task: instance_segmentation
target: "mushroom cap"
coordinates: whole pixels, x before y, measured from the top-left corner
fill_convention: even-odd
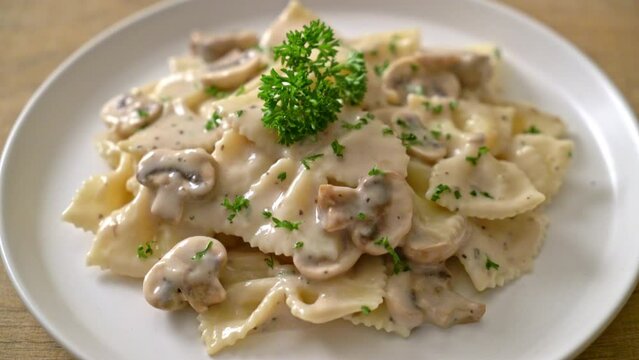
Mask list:
[[[330,278],[347,271],[353,267],[362,254],[362,251],[355,247],[351,241],[345,237],[342,241],[343,247],[336,259],[328,258],[316,258],[308,255],[303,251],[295,252],[293,256],[293,263],[300,273],[306,278],[314,280],[322,280]]]
[[[162,218],[176,220],[180,218],[182,210],[182,202],[186,199],[193,199],[204,196],[212,190],[215,182],[215,172],[214,161],[211,155],[201,149],[190,149],[178,151],[166,149],[158,149],[148,153],[143,157],[138,165],[136,177],[139,183],[157,191],[152,206],[152,212]]]
[[[402,109],[390,113],[386,112],[382,113],[387,119],[388,123],[396,134],[400,134],[400,136],[413,134],[415,137],[414,141],[409,141],[405,144],[408,154],[424,162],[432,164],[440,160],[446,156],[447,152],[447,148],[443,136],[439,135],[439,138],[435,138],[431,130],[425,126],[426,121],[423,116],[418,111],[407,109]]]
[[[240,50],[234,50],[209,65],[206,72],[202,76],[202,83],[206,86],[214,86],[222,90],[230,90],[238,87],[254,77],[259,73],[263,66],[262,58],[258,52],[254,50],[238,51]]]
[[[415,55],[403,57],[391,63],[382,78],[382,87],[389,103],[394,104],[402,104],[406,102],[407,93],[417,91],[427,96],[459,97],[462,88],[477,89],[486,84],[492,75],[492,70],[488,56],[465,51],[437,50],[427,50]]]
[[[220,34],[208,34],[197,31],[191,34],[190,43],[191,53],[201,58],[207,62],[212,62],[221,58],[233,50],[244,50],[257,46],[258,40],[256,33],[251,31],[242,31],[234,33]]]
[[[318,196],[318,205],[322,225],[326,231],[331,232],[347,229],[355,246],[362,251],[372,255],[380,255],[388,252],[384,247],[374,242],[382,237],[387,237],[389,243],[393,248],[398,246],[411,227],[413,206],[410,187],[400,175],[391,172],[380,175],[365,177],[356,189],[325,184],[319,187]],[[359,214],[363,214],[363,218],[360,218]]]
[[[139,91],[133,91],[115,96],[104,105],[101,111],[101,116],[103,120],[112,131],[120,138],[127,138],[137,131],[157,120],[161,114],[163,109],[160,103],[149,98],[144,95]]]
[[[161,258],[149,271],[144,278],[143,287],[144,296],[148,303],[159,309],[172,311],[184,307],[187,303],[198,312],[206,311],[209,306],[222,302],[226,297],[226,291],[219,281],[218,274],[226,265],[227,253],[223,245],[216,239],[204,236],[196,236],[182,240]]]

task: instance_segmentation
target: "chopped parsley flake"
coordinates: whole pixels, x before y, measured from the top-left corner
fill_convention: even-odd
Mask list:
[[[434,114],[438,114],[442,112],[443,110],[443,105],[441,104],[437,104],[431,108],[431,112]]]
[[[335,121],[344,104],[357,105],[362,101],[367,89],[367,73],[363,54],[359,52],[351,52],[345,62],[337,62],[336,57],[340,42],[334,35],[334,30],[319,20],[313,20],[301,30],[290,31],[286,35],[286,40],[273,48],[274,60],[282,63],[282,69],[278,71],[274,69],[261,76],[258,97],[264,101],[262,122],[265,127],[274,130],[278,135],[279,142],[284,145],[290,145],[325,130],[329,124]]]
[[[414,133],[402,133],[399,138],[401,141],[403,146],[408,147],[417,145],[421,145],[421,142]]]
[[[396,274],[410,270],[410,268],[406,262],[404,261],[390,244],[387,237],[385,236],[373,242],[376,245],[384,247],[391,257],[393,262],[393,273]]]
[[[476,190],[471,190],[470,193],[471,196],[476,197],[478,194]]]
[[[137,109],[137,113],[140,118],[145,118],[149,116],[149,114],[146,110],[142,109]]]
[[[431,103],[428,101],[423,102],[422,104],[425,108],[426,110],[430,110],[431,108]]]
[[[474,166],[476,166],[478,161],[481,157],[481,156],[486,154],[490,151],[489,150],[486,146],[481,146],[478,150],[478,151],[477,155],[473,157],[471,156],[466,156],[465,160],[469,162]]]
[[[206,122],[205,127],[206,131],[209,131],[219,126],[222,118],[219,113],[216,110],[211,116],[211,118]]]
[[[234,94],[237,96],[244,94],[246,92],[245,85],[243,84],[239,87],[238,87]]]
[[[272,255],[270,257],[266,258],[264,258],[264,260],[267,266],[272,269],[274,268],[274,259]]]
[[[490,193],[483,191],[482,191],[479,193],[483,196],[487,198],[494,199],[493,197]]]
[[[367,306],[361,306],[361,312],[365,315],[367,315],[371,313],[371,309]]]
[[[364,116],[359,116],[356,123],[354,124],[346,122],[343,122],[342,127],[342,128],[350,130],[358,130],[362,128],[363,126],[368,124],[369,120],[375,119],[374,118],[374,116],[370,113],[368,113]]]
[[[485,265],[486,269],[489,270],[492,268],[496,270],[498,270],[500,266],[500,265],[492,261],[491,260],[491,259],[487,257]]]
[[[300,241],[298,241],[294,244],[294,248],[297,249],[302,248],[304,246],[304,242]]]
[[[244,112],[244,110],[238,110],[236,113],[236,115],[238,118],[242,116]]]
[[[205,90],[205,92],[209,95],[217,98],[219,97],[223,97],[227,95],[227,92],[222,91],[216,87],[214,86],[208,86]]]
[[[373,167],[368,173],[369,177],[370,176],[384,175],[385,173],[385,172],[377,168],[377,166],[373,166]]]
[[[418,71],[418,65],[414,63],[411,63],[410,66],[412,72],[415,73]]]
[[[362,213],[364,212],[359,212],[357,215],[357,219],[361,221],[367,220],[366,219],[366,214]]]
[[[452,112],[453,111],[457,109],[459,104],[458,103],[456,100],[452,100],[454,101],[449,102],[449,108]]]
[[[335,155],[340,158],[343,158],[343,154],[345,149],[346,148],[337,141],[339,140],[335,140],[331,143],[331,147]]]
[[[434,139],[439,140],[442,134],[441,131],[435,130],[431,130],[430,132]]]
[[[213,244],[213,241],[209,241],[206,247],[202,250],[196,253],[196,254],[190,259],[195,261],[199,260],[206,254]]]
[[[322,153],[318,153],[320,154],[316,154],[307,156],[301,160],[302,165],[308,170],[310,170],[310,166],[309,163],[314,161],[324,156]]]
[[[269,219],[272,217],[272,213],[266,209],[262,211],[262,215],[266,218]]]
[[[454,193],[454,195],[456,199],[460,199],[462,196],[459,190],[455,190]]]
[[[382,77],[383,74],[386,69],[389,65],[389,61],[387,60],[386,60],[380,65],[376,65],[374,66],[374,70],[375,74],[379,77]]]
[[[282,182],[287,178],[287,174],[286,172],[282,172],[277,175],[277,179]]]
[[[386,127],[382,130],[382,134],[385,136],[389,135],[393,135],[394,133],[392,129],[388,127]]]
[[[273,217],[271,219],[275,224],[275,228],[283,228],[289,231],[298,230],[301,223],[302,222],[291,222],[287,220],[281,220],[277,218]]]
[[[409,128],[408,123],[407,125],[406,121],[401,118],[397,118],[396,121],[397,125],[398,125],[403,128]]]
[[[243,195],[239,195],[234,198],[233,202],[230,201],[228,197],[226,197],[221,205],[227,209],[228,213],[227,220],[232,223],[234,219],[241,210],[248,208],[250,202]]]
[[[529,128],[524,131],[524,133],[533,134],[540,134],[541,132],[535,125],[531,125]]]
[[[438,201],[441,197],[441,195],[445,192],[449,192],[453,191],[451,189],[448,185],[443,184],[439,184],[435,189],[435,190],[432,196],[431,197],[431,201]]]
[[[153,250],[150,243],[148,242],[146,243],[138,246],[137,249],[137,257],[140,259],[146,259],[151,255],[153,254]]]

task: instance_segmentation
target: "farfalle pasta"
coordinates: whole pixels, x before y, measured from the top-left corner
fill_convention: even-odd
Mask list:
[[[212,355],[252,334],[269,330],[269,321],[282,312],[311,323],[324,323],[341,319],[404,336],[425,323],[444,327],[481,320],[487,306],[456,293],[447,263],[460,262],[478,292],[500,286],[532,270],[533,261],[541,249],[548,223],[542,207],[557,194],[570,163],[573,146],[560,119],[531,107],[502,99],[498,78],[501,55],[496,47],[484,46],[453,50],[423,47],[417,30],[402,30],[349,39],[335,37],[334,31],[296,1],[292,1],[261,37],[250,31],[222,34],[192,33],[189,54],[170,58],[170,74],[155,82],[134,88],[108,101],[100,113],[108,130],[97,139],[98,150],[112,171],[86,179],[63,215],[64,220],[95,235],[86,263],[120,275],[143,279],[143,293],[150,305],[166,311],[191,308],[197,313],[206,350]]]

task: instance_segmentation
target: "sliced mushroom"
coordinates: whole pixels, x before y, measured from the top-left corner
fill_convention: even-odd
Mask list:
[[[319,258],[308,254],[302,249],[293,255],[293,263],[300,273],[306,278],[314,280],[324,280],[346,272],[353,267],[362,254],[362,251],[355,247],[348,238],[344,238],[342,244],[343,246],[337,258]]]
[[[207,34],[199,32],[194,32],[191,34],[190,47],[192,54],[202,58],[205,62],[212,62],[221,58],[233,50],[246,50],[255,47],[259,41],[255,32],[245,31],[240,32],[227,34]]]
[[[195,199],[203,196],[210,192],[215,182],[215,174],[214,161],[211,155],[201,149],[190,149],[179,151],[164,149],[159,149],[147,153],[142,159],[138,165],[136,177],[139,183],[156,191],[155,197],[151,209],[152,213],[164,219],[176,221],[181,218],[184,199]]]
[[[393,62],[384,74],[382,87],[389,103],[396,104],[402,104],[406,102],[407,94],[411,92],[423,94],[429,96],[458,97],[463,89],[477,89],[487,83],[492,74],[492,70],[489,57],[471,52],[442,50],[428,50],[415,55],[403,57]]]
[[[144,296],[149,304],[159,309],[173,311],[184,307],[187,303],[195,310],[200,313],[206,311],[209,306],[222,302],[226,297],[226,292],[218,278],[220,271],[225,267],[227,260],[227,252],[223,245],[216,239],[204,236],[195,236],[183,240],[176,245],[157,262],[149,271],[144,278],[143,287]]]
[[[411,264],[412,271],[394,275],[389,278],[384,299],[387,307],[393,320],[398,324],[412,329],[426,322],[442,327],[449,327],[455,324],[479,321],[485,312],[485,305],[468,300],[454,291],[451,282],[451,275],[444,265],[423,265]]]
[[[389,246],[397,247],[411,228],[413,206],[410,187],[402,177],[395,173],[389,172],[381,175],[370,176],[363,179],[357,188],[344,187],[325,184],[319,187],[318,196],[318,206],[320,213],[320,219],[323,227],[328,233],[347,229],[354,244],[361,250],[372,255],[380,255],[386,253],[387,249],[376,241],[382,237],[387,237]]]
[[[101,114],[102,119],[117,136],[121,138],[127,138],[137,131],[156,121],[162,112],[162,105],[158,102],[150,99],[144,95],[139,91],[133,90],[133,91],[116,96],[106,103],[102,109]]]
[[[390,124],[395,133],[398,134],[404,145],[407,149],[408,154],[421,160],[427,163],[434,163],[445,157],[447,153],[447,148],[444,139],[444,135],[439,131],[434,128],[430,129],[426,127],[420,114],[414,111],[406,110],[402,110],[395,113],[390,120]]]
[[[259,73],[263,66],[262,58],[257,51],[253,50],[241,51],[237,50],[233,50],[223,57],[212,63],[207,67],[207,71],[202,76],[202,81],[205,86],[213,86],[222,90],[230,90],[238,87],[254,77]]]

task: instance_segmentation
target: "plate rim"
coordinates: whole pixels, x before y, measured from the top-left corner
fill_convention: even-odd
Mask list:
[[[92,49],[120,31],[157,13],[188,2],[188,0],[163,0],[136,11],[102,30],[74,51],[50,73],[28,100],[20,112],[8,135],[0,157],[0,204],[4,203],[3,195],[5,186],[6,170],[9,154],[13,147],[19,133],[32,109],[50,85],[72,67],[74,63]],[[581,60],[587,69],[603,86],[605,91],[611,94],[611,98],[616,101],[620,111],[625,114],[630,123],[623,119],[621,124],[632,127],[635,146],[639,147],[639,120],[621,92],[605,73],[591,58],[575,45],[556,31],[530,15],[507,4],[489,0],[467,0],[488,8],[490,10],[515,19],[531,27],[537,32],[556,42]],[[70,337],[64,335],[29,297],[14,268],[13,262],[6,248],[5,218],[0,213],[0,254],[6,273],[21,301],[30,313],[53,339],[67,351],[78,358],[86,358],[85,354]],[[563,355],[567,358],[574,358],[586,349],[604,332],[625,306],[639,282],[639,267],[638,265],[631,281],[627,283],[622,295],[614,308],[609,309],[604,319],[586,340]]]

